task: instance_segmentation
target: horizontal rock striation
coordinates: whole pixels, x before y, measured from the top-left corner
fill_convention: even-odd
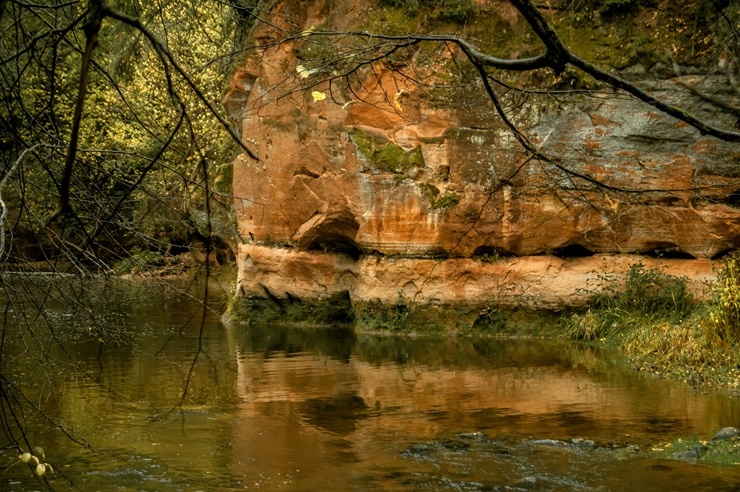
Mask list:
[[[657,269],[668,274],[684,276],[690,291],[698,298],[702,298],[713,278],[712,264],[710,260],[662,259],[612,254],[604,254],[566,259],[550,256],[534,256],[505,258],[494,261],[467,258],[445,259],[391,258],[364,256],[357,260],[345,255],[301,251],[242,244],[239,254],[239,284],[241,296],[255,295],[262,298],[282,299],[301,298],[333,299],[346,294],[353,301],[392,304],[402,301],[411,304],[454,304],[462,301],[508,308],[526,308],[532,310],[559,310],[566,306],[583,306],[606,286],[608,275],[621,276],[638,263],[646,269]]]

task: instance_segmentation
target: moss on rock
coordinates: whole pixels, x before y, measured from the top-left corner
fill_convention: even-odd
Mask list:
[[[668,459],[724,466],[740,465],[740,437],[734,437],[729,439],[719,440],[701,440],[695,436],[687,438],[681,438],[669,443],[657,446],[651,451],[661,458]]]
[[[425,163],[420,146],[408,152],[393,142],[383,141],[366,133],[358,129],[350,131],[350,136],[359,151],[373,168],[380,171],[398,174],[402,174],[414,167],[424,167]]]
[[[397,304],[386,304],[378,302],[370,302],[354,303],[355,327],[359,332],[429,335],[497,336],[512,337],[538,337],[557,336],[559,328],[556,314],[548,312],[519,309],[498,309],[486,303],[476,304],[414,304],[406,301],[400,296]]]
[[[251,297],[233,299],[225,317],[229,320],[237,320],[241,324],[295,324],[318,325],[348,324],[353,322],[354,316],[349,297],[346,293],[322,299],[298,299],[293,297],[282,299],[276,297],[264,298]]]

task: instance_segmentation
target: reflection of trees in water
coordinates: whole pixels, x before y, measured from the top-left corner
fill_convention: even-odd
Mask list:
[[[451,339],[423,337],[419,338],[397,337],[379,337],[359,334],[356,355],[362,360],[379,364],[393,362],[400,365],[413,363],[422,365],[450,367],[492,369],[498,367],[516,366],[529,367],[545,366],[582,367],[589,370],[608,370],[615,362],[606,351],[600,348],[550,340],[524,339],[504,339],[492,337],[456,337]]]
[[[198,370],[189,375],[186,364],[199,350],[198,332],[204,307],[187,292],[198,294],[198,288],[185,283],[173,284],[169,295],[161,285],[139,281],[109,280],[63,276],[4,274],[2,297],[5,307],[2,343],[2,368],[5,404],[5,439],[28,451],[40,445],[46,450],[47,458],[54,465],[56,478],[65,473],[56,464],[67,459],[63,450],[69,450],[69,439],[96,453],[122,446],[116,436],[121,433],[119,420],[108,421],[112,415],[120,417],[121,409],[127,409],[137,427],[152,413],[165,414],[180,402],[187,406],[209,404],[210,394],[216,386],[225,395],[234,390],[232,373],[217,361],[229,359],[229,353],[202,351]],[[211,313],[207,322],[223,334],[216,313]],[[107,435],[99,430],[109,426],[116,432]],[[183,389],[189,379],[189,393],[183,398]]]

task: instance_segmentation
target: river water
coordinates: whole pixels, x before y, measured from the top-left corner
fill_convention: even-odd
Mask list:
[[[701,394],[684,385],[632,371],[617,354],[572,343],[535,340],[393,338],[355,334],[345,328],[223,327],[219,321],[220,298],[214,297],[208,312],[195,299],[165,293],[159,287],[141,286],[62,289],[47,297],[45,317],[34,318],[34,306],[14,301],[6,310],[2,371],[44,413],[26,412],[28,444],[41,447],[56,471],[47,482],[56,490],[188,491],[233,490],[339,491],[656,490],[740,490],[740,466],[719,467],[644,456],[645,452],[680,437],[696,436],[707,440],[720,427],[740,424],[740,401],[719,393]],[[18,450],[2,449],[0,490],[43,490],[47,485],[34,479],[29,467],[16,463]]]

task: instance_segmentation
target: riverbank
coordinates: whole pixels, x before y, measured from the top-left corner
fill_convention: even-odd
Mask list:
[[[601,346],[618,348],[626,355],[632,368],[637,371],[648,373],[660,378],[669,378],[681,381],[700,391],[711,389],[727,390],[735,397],[740,397],[740,365],[738,357],[740,345],[737,341],[722,341],[707,339],[696,319],[692,319],[676,324],[665,322],[646,321],[625,333],[609,339],[602,339],[597,344]]]
[[[711,285],[707,299],[699,302],[690,293],[683,278],[666,274],[661,270],[638,264],[632,267],[623,281],[607,277],[602,280],[601,291],[593,296],[591,307],[563,319],[564,333],[569,339],[616,347],[627,355],[633,368],[638,371],[649,372],[659,377],[669,377],[680,380],[698,389],[710,387],[728,389],[736,396],[740,396],[740,299],[740,251],[725,257],[717,271],[717,281]]]
[[[297,295],[284,294],[268,272],[277,272],[282,279],[287,271],[292,272],[293,286],[305,284],[319,272],[332,272],[331,268],[321,269],[332,257],[310,269],[297,269],[290,259],[303,253],[285,252],[283,261],[259,270],[260,275],[240,279],[237,285],[249,287],[248,292],[255,292],[258,287],[263,290],[263,297],[238,291],[225,318],[227,323],[347,324],[357,332],[409,336],[520,337],[558,338],[616,348],[627,356],[633,369],[660,377],[677,379],[697,389],[720,388],[740,397],[740,345],[738,341],[740,302],[740,254],[730,254],[715,272],[715,283],[701,283],[680,275],[680,268],[666,269],[664,264],[635,256],[634,262],[617,270],[588,271],[573,268],[574,262],[565,262],[558,272],[566,275],[566,279],[551,274],[549,282],[565,281],[576,272],[583,285],[573,294],[582,301],[579,305],[554,309],[532,309],[530,305],[513,306],[485,298],[476,302],[419,302],[419,296],[410,295],[398,288],[394,299],[357,299],[347,291],[322,299],[303,299]],[[435,271],[434,282],[427,281],[426,285],[451,297],[451,289],[442,289],[443,284],[456,281],[442,271]],[[524,275],[505,276],[507,282],[519,281],[518,289],[530,293],[523,299],[542,299],[522,284]],[[510,264],[479,264],[479,269],[489,272],[491,281],[497,283],[494,268],[513,269]],[[250,269],[258,271],[254,257]],[[599,259],[599,265],[608,265],[605,259]],[[476,265],[470,263],[468,271],[473,272]]]

